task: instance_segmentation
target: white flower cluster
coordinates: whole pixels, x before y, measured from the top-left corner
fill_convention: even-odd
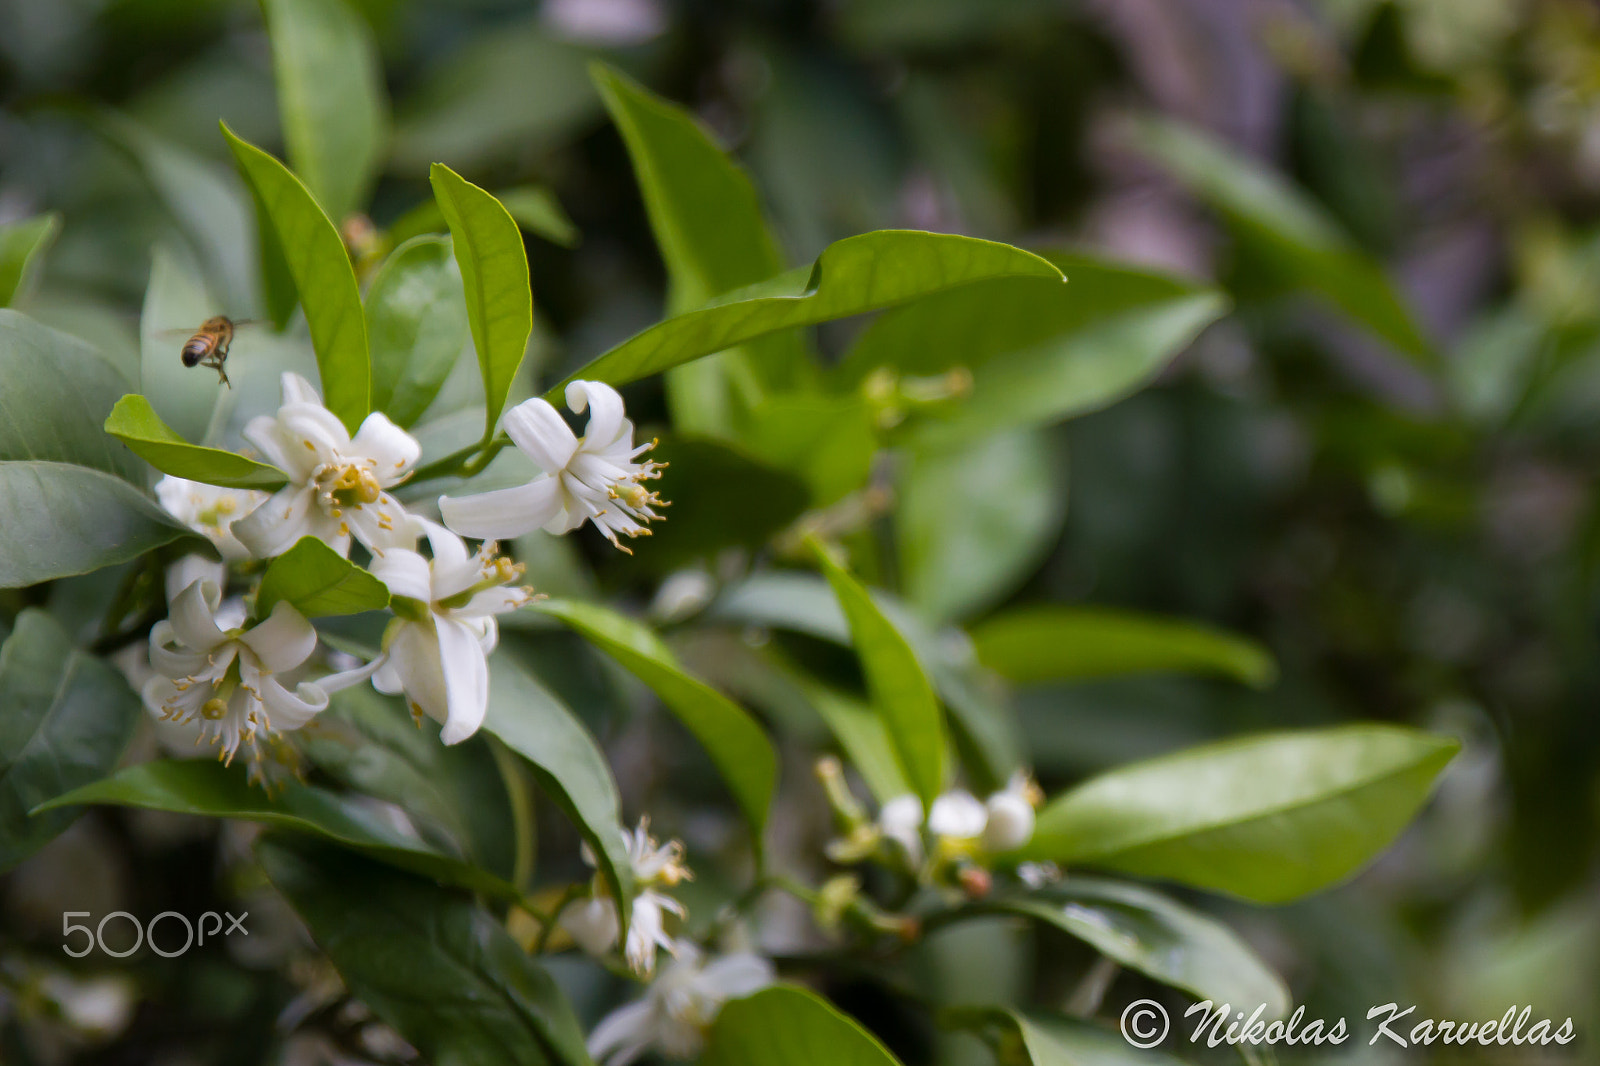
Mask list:
[[[556,409],[542,399],[531,399],[506,412],[502,424],[514,443],[540,466],[541,474],[526,486],[440,501],[445,526],[410,513],[390,492],[412,475],[422,452],[418,441],[381,413],[370,413],[353,437],[300,375],[284,373],[278,413],[252,419],[243,437],[289,477],[276,493],[217,487],[168,476],[157,485],[158,499],[171,514],[212,541],[223,561],[220,565],[192,556],[175,565],[167,577],[169,616],[151,632],[149,660],[154,675],[142,687],[149,712],[193,731],[196,743],[210,741],[227,761],[245,746],[259,769],[263,741],[300,728],[327,706],[329,693],[369,678],[381,692],[404,695],[418,720],[424,714],[441,723],[443,743],[456,744],[474,734],[486,715],[489,691],[487,658],[499,639],[496,616],[529,603],[533,589],[512,586],[522,567],[496,554],[494,541],[542,529],[563,534],[591,521],[609,540],[646,533],[662,502],[642,483],[659,476],[659,465],[639,458],[651,445],[636,447],[620,394],[605,384],[578,381],[565,390],[570,408],[591,413],[585,437],[575,436]],[[364,666],[311,678],[318,637],[313,625],[285,601],[252,622],[246,600],[226,597],[229,565],[273,559],[307,536],[316,537],[344,556],[359,542],[372,556],[371,571],[390,588],[394,618],[384,635],[382,654]],[[486,540],[471,553],[461,537]]]
[[[589,1038],[589,1053],[603,1066],[625,1066],[652,1048],[671,1058],[692,1059],[700,1053],[706,1032],[725,1002],[754,993],[776,980],[771,961],[749,951],[708,958],[692,940],[670,936],[664,927],[667,914],[686,918],[685,906],[664,891],[692,878],[680,841],[659,845],[649,833],[648,819],[642,819],[636,830],[622,832],[635,887],[623,955],[630,969],[651,982],[642,998],[612,1012],[598,1024]],[[594,877],[589,898],[568,905],[559,915],[559,924],[585,952],[603,957],[616,948],[619,935],[618,912],[601,877]],[[658,976],[655,969],[658,949],[665,949],[672,958]],[[587,847],[583,855],[592,867],[598,864]]]

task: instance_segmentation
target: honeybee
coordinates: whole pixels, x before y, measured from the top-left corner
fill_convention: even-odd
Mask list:
[[[192,336],[186,341],[181,350],[181,359],[185,367],[206,366],[217,370],[221,382],[231,388],[231,384],[224,367],[237,325],[247,324],[242,322],[236,323],[227,316],[219,315],[206,320]]]

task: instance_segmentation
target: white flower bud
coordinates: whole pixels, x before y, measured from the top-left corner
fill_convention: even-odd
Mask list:
[[[1032,806],[1020,795],[1010,790],[994,793],[987,801],[987,824],[983,833],[983,849],[995,853],[1010,851],[1025,845],[1032,837],[1035,824],[1035,813]]]

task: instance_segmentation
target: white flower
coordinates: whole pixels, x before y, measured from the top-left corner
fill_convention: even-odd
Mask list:
[[[283,403],[275,417],[263,416],[250,420],[242,435],[288,475],[288,484],[232,527],[235,535],[257,558],[271,558],[286,551],[305,535],[318,537],[341,552],[348,552],[352,535],[376,554],[392,546],[410,546],[416,542],[401,504],[386,491],[405,479],[420,456],[419,443],[378,411],[368,415],[353,439],[304,378],[292,373],[282,374]]]
[[[652,889],[647,888],[634,898],[623,956],[632,970],[647,979],[654,974],[658,946],[676,957],[678,945],[665,931],[665,915],[670,912],[681,919],[688,914],[684,905],[671,897]]]
[[[923,807],[918,797],[910,793],[891,798],[884,803],[879,813],[878,825],[883,837],[896,842],[904,849],[912,866],[920,866],[923,856],[923,846],[921,832],[923,821]]]
[[[1038,788],[1026,772],[1017,770],[1012,776],[1004,790],[992,794],[986,802],[987,823],[982,833],[982,846],[987,852],[996,853],[1010,851],[1023,846],[1032,838],[1035,824],[1035,805],[1038,795]]]
[[[682,842],[674,840],[660,846],[650,835],[648,817],[642,817],[636,830],[621,830],[637,892],[633,902],[624,955],[631,969],[648,978],[654,971],[657,947],[676,953],[677,943],[665,931],[665,914],[670,913],[682,918],[688,913],[682,903],[657,890],[657,886],[671,887],[693,877],[685,862]],[[614,901],[598,893],[589,900],[563,910],[559,923],[585,952],[601,956],[615,946],[620,928]],[[598,865],[586,844],[582,856],[591,867]],[[603,889],[603,883],[596,879],[596,886]]]
[[[236,537],[231,528],[234,522],[249,513],[267,499],[267,494],[256,490],[225,488],[166,475],[156,484],[155,491],[161,506],[181,522],[205,536],[213,543],[226,561],[241,561],[250,557],[250,552]]]
[[[373,679],[374,686],[387,694],[404,693],[417,717],[424,713],[442,724],[441,740],[449,746],[471,737],[481,725],[487,710],[489,683],[487,656],[498,643],[496,615],[520,608],[534,597],[531,588],[501,587],[521,574],[522,566],[495,555],[495,544],[486,543],[471,556],[461,539],[437,524],[411,518],[426,534],[433,552],[430,561],[412,549],[393,547],[372,562],[371,571],[390,588],[395,618],[384,635],[384,655]]]
[[[256,738],[299,729],[327,706],[329,693],[364,679],[371,673],[370,667],[299,684],[291,692],[278,677],[303,666],[317,647],[315,628],[288,603],[279,601],[267,619],[246,630],[233,625],[235,607],[220,603],[220,588],[214,581],[201,579],[190,584],[172,601],[169,618],[154,625],[150,637],[150,663],[157,675],[147,681],[141,693],[148,710],[166,720],[197,725],[199,739],[218,745],[220,758],[230,762],[241,744],[255,744]]]
[[[770,961],[761,956],[745,952],[717,957],[707,963],[701,951],[691,943],[679,942],[675,960],[667,965],[640,1000],[615,1010],[599,1022],[588,1039],[588,1052],[602,1066],[626,1066],[652,1048],[673,1059],[692,1059],[702,1051],[706,1032],[726,1002],[752,994],[774,983],[775,973]]]
[[[928,828],[936,836],[954,842],[975,841],[984,834],[988,816],[985,805],[965,790],[956,789],[945,793],[936,798],[929,813]]]
[[[565,390],[567,405],[578,414],[593,406],[584,438],[578,438],[551,404],[535,397],[507,411],[502,424],[510,438],[544,473],[525,485],[459,498],[441,497],[439,503],[445,525],[466,537],[504,540],[541,528],[555,534],[567,533],[589,520],[619,548],[618,534],[630,537],[649,533],[644,524],[661,517],[651,508],[663,502],[641,482],[658,477],[660,464],[637,459],[654,445],[633,446],[633,424],[625,417],[622,399],[615,389],[597,382],[573,381]]]
[[[619,921],[614,901],[606,896],[596,896],[570,903],[562,910],[557,924],[569,934],[581,950],[592,956],[603,956],[615,946],[619,932]]]

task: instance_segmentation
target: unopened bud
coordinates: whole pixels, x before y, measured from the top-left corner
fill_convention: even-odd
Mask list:
[[[992,876],[986,869],[972,865],[965,865],[958,871],[957,880],[963,892],[971,899],[982,899],[989,894],[993,886]]]

